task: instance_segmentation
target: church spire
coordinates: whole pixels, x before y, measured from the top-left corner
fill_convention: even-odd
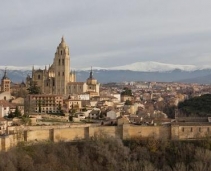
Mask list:
[[[61,43],[64,42],[65,42],[64,37],[65,36],[62,36]]]
[[[8,68],[5,68],[4,76],[6,77],[7,74],[6,69]]]
[[[88,78],[92,79],[93,77],[92,67],[91,65],[90,77]]]
[[[8,79],[7,75],[7,71],[6,70],[7,68],[5,68],[4,75],[2,79]]]

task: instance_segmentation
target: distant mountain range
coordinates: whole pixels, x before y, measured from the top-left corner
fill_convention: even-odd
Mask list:
[[[131,71],[148,72],[164,72],[176,70],[189,71],[203,70],[207,69],[211,69],[211,65],[200,66],[190,65],[181,65],[171,64],[161,63],[152,61],[148,61],[146,62],[138,62],[127,65],[122,66],[110,67],[106,68],[100,67],[93,67],[94,70],[127,70]],[[32,68],[32,65],[28,66],[0,66],[0,69],[4,69],[6,68],[10,70],[20,70],[24,71],[33,69]],[[76,69],[74,70],[81,71],[86,71],[91,69],[89,68],[82,68],[80,69]],[[42,66],[35,65],[34,68],[36,69],[45,67],[44,65]]]
[[[181,65],[167,64],[149,61],[150,62],[139,62],[128,65],[106,68],[97,67],[93,67],[94,76],[98,81],[102,83],[111,82],[136,81],[148,81],[169,82],[179,82],[196,83],[207,84],[211,83],[211,66],[202,66],[200,67],[192,65]],[[13,82],[18,82],[25,81],[27,74],[31,74],[31,70],[32,66],[19,67],[11,66],[0,66],[0,77],[2,77],[4,69],[7,68],[8,72],[8,75]],[[76,69],[77,81],[84,81],[88,78],[89,74],[90,68],[84,68],[82,69]],[[35,66],[35,69],[44,68],[44,66]]]
[[[93,67],[94,70],[127,70],[131,71],[148,72],[166,72],[175,70],[190,71],[203,70],[207,69],[211,69],[211,65],[200,66],[190,65],[181,65],[169,64],[156,62],[150,61],[146,61],[148,62],[138,62],[127,65],[121,66],[111,67],[107,68],[97,67]],[[78,69],[81,70],[90,70],[90,68],[84,68],[82,69]]]

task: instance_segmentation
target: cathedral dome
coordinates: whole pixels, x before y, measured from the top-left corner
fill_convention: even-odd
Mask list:
[[[87,81],[88,86],[89,85],[93,85],[97,84],[97,80],[93,78],[88,78]]]
[[[93,77],[93,73],[91,68],[89,79],[88,77],[87,82],[87,84],[90,85],[96,85],[97,84],[97,80]]]

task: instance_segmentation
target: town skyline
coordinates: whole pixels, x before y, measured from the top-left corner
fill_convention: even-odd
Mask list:
[[[70,46],[70,52],[72,60],[72,65],[76,68],[82,68],[92,66],[106,67],[121,66],[130,63],[150,61],[165,63],[202,66],[211,63],[210,56],[211,52],[209,44],[211,43],[211,23],[209,20],[210,12],[209,7],[210,1],[199,2],[195,1],[190,1],[165,2],[162,0],[158,2],[154,1],[135,1],[131,2],[109,1],[95,2],[91,4],[80,1],[75,2],[69,1],[56,2],[56,1],[38,3],[14,1],[12,4],[8,2],[3,2],[0,8],[2,13],[0,18],[3,24],[0,27],[2,33],[0,36],[1,40],[0,45],[1,57],[3,65],[20,66],[49,64],[54,55],[58,40],[64,35],[66,41]],[[87,62],[81,62],[82,59]]]
[[[109,0],[93,1],[54,0],[36,1],[11,0],[2,2],[0,8],[0,41],[0,51],[1,55],[0,72],[0,154],[1,159],[0,170],[9,171],[23,170],[30,171],[63,170],[102,171],[171,170],[211,170],[211,57],[211,22],[209,18],[211,1],[183,0],[172,1],[160,0],[113,1]]]

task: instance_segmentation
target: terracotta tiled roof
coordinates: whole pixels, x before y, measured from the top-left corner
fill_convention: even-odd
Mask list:
[[[4,121],[8,121],[2,117],[0,117],[0,122]]]
[[[57,95],[43,94],[33,94],[28,96],[33,97],[62,97],[62,95]]]
[[[8,102],[9,101],[4,100],[0,100],[0,106],[6,107],[15,108],[17,106],[13,104]]]

